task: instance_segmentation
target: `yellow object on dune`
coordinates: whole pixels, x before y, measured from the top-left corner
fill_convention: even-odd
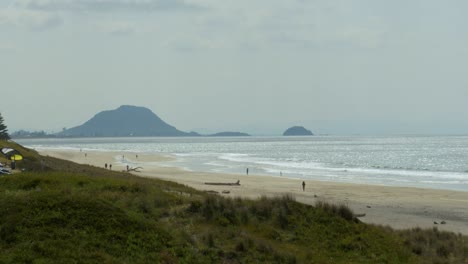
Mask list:
[[[24,158],[20,155],[16,154],[13,155],[9,158],[12,160],[19,161],[23,159]]]

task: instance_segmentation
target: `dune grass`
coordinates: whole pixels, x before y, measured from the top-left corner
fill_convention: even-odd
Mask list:
[[[0,178],[0,263],[238,263],[466,263],[468,250],[466,237],[451,233],[420,229],[401,231],[360,223],[348,207],[323,203],[312,206],[299,203],[291,196],[272,198],[263,197],[255,201],[238,198],[227,198],[198,191],[183,185],[167,181],[137,177],[126,173],[111,171],[38,155],[32,151],[28,151],[25,161],[19,164],[26,172]]]

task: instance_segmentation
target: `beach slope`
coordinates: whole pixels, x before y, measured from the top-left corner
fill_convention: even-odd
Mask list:
[[[218,193],[224,196],[250,198],[254,199],[264,196],[272,197],[286,194],[291,195],[299,202],[313,205],[318,201],[322,201],[349,206],[363,222],[381,225],[387,225],[396,229],[405,229],[418,227],[425,228],[431,228],[436,227],[440,230],[449,231],[468,235],[468,192],[463,192],[444,190],[380,186],[316,181],[306,181],[305,191],[302,190],[302,180],[298,179],[251,175],[197,172],[186,171],[178,168],[163,166],[172,157],[161,155],[138,154],[138,159],[135,153],[95,152],[90,152],[68,151],[47,150],[39,152],[43,155],[47,155],[79,163],[103,167],[105,163],[113,164],[113,170],[126,170],[126,164],[143,167],[140,172],[133,172],[139,176],[159,178],[176,182],[201,190]],[[233,183],[239,181],[241,185],[207,185],[206,182]]]

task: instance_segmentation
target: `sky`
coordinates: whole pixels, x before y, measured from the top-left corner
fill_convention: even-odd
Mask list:
[[[52,132],[82,124],[100,111],[114,109],[122,105],[135,105],[149,108],[165,121],[181,130],[202,132],[240,131],[258,135],[278,135],[292,125],[302,125],[318,134],[468,134],[468,1],[462,0],[353,0],[55,0],[0,0],[0,111],[10,132],[22,129]]]

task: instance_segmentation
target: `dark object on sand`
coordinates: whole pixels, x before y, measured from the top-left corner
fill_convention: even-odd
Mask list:
[[[138,172],[142,172],[138,169],[144,169],[141,167],[138,167],[134,168],[127,168],[127,172],[132,172],[130,171]]]
[[[372,207],[368,205],[365,207],[370,208]]]
[[[435,224],[437,225],[438,224],[435,220],[434,223]]]
[[[360,214],[354,214],[354,217],[364,217],[367,215],[364,213]]]
[[[228,190],[223,190],[222,193],[225,194],[230,194],[230,191]]]
[[[441,224],[446,224],[446,221],[441,221]]]
[[[225,183],[209,182],[205,182],[206,185],[219,185],[234,186],[240,186],[240,180],[236,181],[238,182],[232,183]]]

